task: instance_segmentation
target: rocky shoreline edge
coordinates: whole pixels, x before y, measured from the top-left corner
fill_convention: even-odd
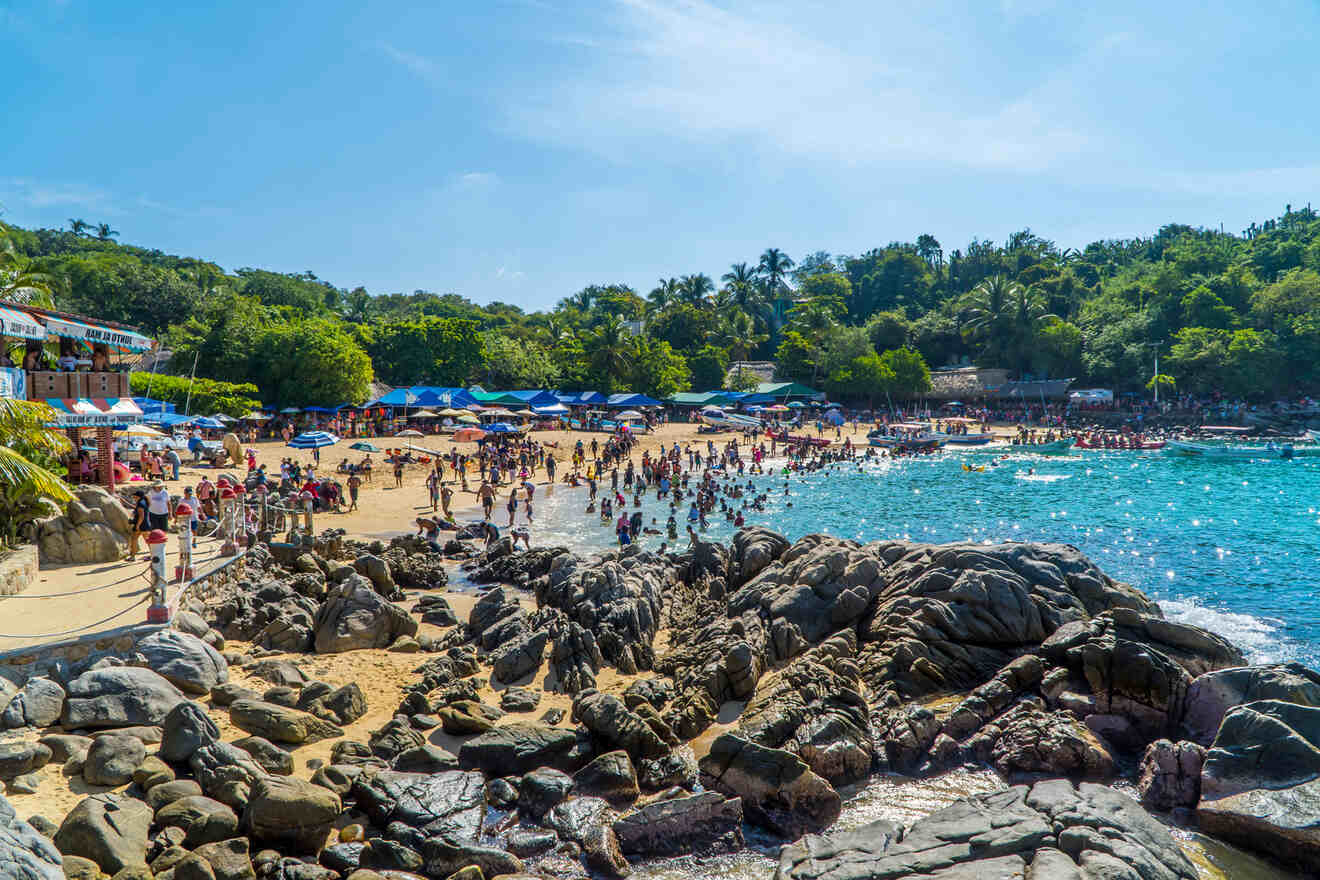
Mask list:
[[[481,551],[459,540],[445,547],[485,589],[461,621],[445,597],[446,559],[407,537],[365,546],[330,532],[308,545],[256,545],[238,586],[180,613],[175,628],[142,638],[133,655],[57,665],[0,688],[0,774],[13,801],[0,798],[0,879],[369,880],[620,877],[650,858],[737,852],[749,825],[782,840],[776,880],[1125,878],[1193,880],[1198,874],[1155,811],[1305,874],[1320,865],[1320,675],[1297,664],[1253,666],[1219,635],[1165,619],[1155,603],[1064,544],[867,544],[813,534],[793,543],[765,529],[746,529],[727,546],[700,542],[679,555],[630,550],[584,557],[558,547],[518,553],[506,541]],[[1010,787],[959,801],[905,827],[886,821],[837,832],[841,788],[882,772],[928,775],[967,765],[991,766]],[[369,712],[360,684],[308,680],[292,655],[360,651],[414,653],[418,662],[390,719],[353,740],[344,731]],[[89,794],[62,818],[17,815],[38,770],[52,763]],[[294,772],[300,748],[333,741],[329,756]],[[1106,784],[1135,779],[1141,803]],[[265,690],[229,681],[232,667]],[[220,727],[247,735],[226,741]]]

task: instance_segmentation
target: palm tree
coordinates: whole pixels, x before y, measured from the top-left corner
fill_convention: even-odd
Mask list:
[[[32,260],[18,253],[0,226],[0,299],[45,308],[54,308],[54,291],[59,285],[55,276],[35,268]]]
[[[43,499],[48,498],[60,502],[69,501],[73,496],[68,486],[61,477],[32,459],[51,458],[67,453],[72,446],[65,436],[46,426],[57,419],[56,411],[44,403],[0,398],[0,542],[13,543],[22,524],[30,522],[43,512]]]
[[[758,332],[755,320],[744,311],[735,310],[724,315],[714,331],[710,334],[720,346],[728,348],[733,359],[739,362],[739,376],[742,371],[742,362],[749,359],[752,351],[769,338],[768,334]]]
[[[96,239],[103,241],[107,241],[119,235],[118,231],[111,228],[108,223],[98,223],[96,226]]]
[[[681,288],[681,284],[679,280],[673,277],[660,279],[656,287],[649,293],[647,298],[654,310],[659,311],[664,309],[678,301]]]
[[[708,304],[708,297],[715,289],[713,280],[702,272],[691,275],[685,275],[680,281],[679,295],[684,302],[699,306]]]
[[[616,387],[616,382],[625,376],[630,362],[629,354],[632,348],[627,330],[620,319],[614,315],[607,315],[590,333],[585,346],[589,360],[610,390]]]
[[[1040,322],[1057,316],[1048,313],[1041,294],[1033,288],[1028,288],[1001,275],[995,275],[985,280],[970,292],[965,302],[966,309],[964,327],[967,332],[984,340],[986,354],[990,359],[1015,366],[1021,371],[1025,353],[1029,349],[1032,336]]]
[[[76,236],[82,237],[90,226],[85,220],[70,218],[68,221],[71,232]]]

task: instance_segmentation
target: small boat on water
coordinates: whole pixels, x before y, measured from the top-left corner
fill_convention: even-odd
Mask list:
[[[923,423],[895,423],[880,429],[873,430],[867,434],[869,444],[873,447],[892,449],[900,448],[912,450],[934,449],[943,446],[947,438],[931,433]]]
[[[1102,443],[1092,443],[1082,436],[1076,439],[1076,448],[1081,449],[1115,451],[1146,451],[1163,449],[1167,441],[1131,441],[1122,445],[1106,445]]]
[[[988,444],[995,439],[993,433],[987,432],[974,432],[970,430],[970,426],[980,424],[979,420],[962,417],[949,417],[936,420],[936,427],[942,429],[931,432],[932,436],[939,438],[947,444],[965,446],[980,446]],[[962,426],[963,430],[957,430],[957,426]]]
[[[1073,445],[1074,441],[1070,436],[1053,441],[1041,443],[1014,444],[1006,448],[1012,451],[1045,455],[1066,453]]]
[[[1166,447],[1167,452],[1188,457],[1223,460],[1280,459],[1287,460],[1299,457],[1306,457],[1320,455],[1320,447],[1296,447],[1289,443],[1280,444],[1270,443],[1264,446],[1214,445],[1191,442],[1183,440],[1169,440]]]

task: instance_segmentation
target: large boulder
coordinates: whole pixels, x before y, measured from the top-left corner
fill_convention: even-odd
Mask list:
[[[38,545],[41,563],[70,563],[79,564],[115,562],[122,559],[127,549],[127,540],[104,522],[88,521],[75,525],[68,517],[62,516],[41,525]]]
[[[1201,797],[1196,817],[1205,831],[1308,869],[1320,863],[1320,708],[1273,700],[1263,700],[1234,707],[1227,712],[1204,762],[1201,774]]]
[[[199,748],[189,759],[188,763],[202,789],[211,797],[237,810],[243,809],[249,801],[252,789],[258,779],[266,774],[249,754],[230,743],[214,742]]]
[[[232,838],[237,833],[239,820],[233,809],[226,805],[202,795],[192,795],[173,800],[156,812],[155,823],[161,827],[177,827],[185,832],[183,845],[194,848],[203,844],[212,843]]]
[[[583,724],[592,734],[611,748],[621,749],[636,759],[657,758],[668,753],[677,740],[657,716],[650,719],[630,709],[618,697],[586,689],[575,698],[572,710],[573,718]]]
[[[9,780],[45,766],[52,758],[52,751],[48,746],[38,742],[18,741],[0,743],[0,780]]]
[[[514,722],[493,729],[466,741],[461,747],[458,755],[460,767],[467,769],[479,769],[491,777],[521,774],[542,766],[547,766],[565,770],[577,769],[572,754],[577,739],[572,730],[521,722]]]
[[[89,748],[83,766],[83,775],[86,782],[93,785],[116,786],[129,782],[137,769],[146,760],[146,745],[137,737],[117,734],[96,737]]]
[[[151,809],[144,802],[129,797],[111,794],[97,794],[84,799],[69,812],[54,837],[54,844],[63,855],[79,856],[92,860],[107,874],[113,875],[125,867],[145,867],[148,842],[148,834],[153,818]]]
[[[230,721],[237,727],[247,732],[261,736],[273,742],[299,744],[343,736],[343,729],[312,714],[288,707],[257,700],[237,700],[229,706]]]
[[[255,783],[242,821],[254,839],[265,842],[286,844],[300,851],[317,852],[325,842],[329,830],[341,812],[341,802],[339,796],[323,787],[301,779],[279,776],[261,776]]]
[[[1260,700],[1276,700],[1309,706],[1320,706],[1320,674],[1299,663],[1229,668],[1208,672],[1195,678],[1188,689],[1181,729],[1187,739],[1208,747],[1213,741],[1226,712],[1235,706]]]
[[[161,630],[145,637],[138,642],[135,649],[146,658],[149,667],[184,692],[197,695],[209,694],[211,688],[229,681],[228,663],[213,647],[197,637],[178,630]]]
[[[31,825],[17,816],[11,804],[0,794],[0,876],[7,880],[64,880],[61,853],[49,839],[35,830]]]
[[[220,731],[201,705],[192,701],[184,701],[175,706],[164,719],[162,726],[162,737],[159,753],[163,760],[171,762],[186,762],[198,749],[220,740]]]
[[[387,647],[401,636],[415,636],[418,630],[418,623],[406,610],[389,602],[377,592],[366,578],[360,575],[354,575],[330,588],[325,601],[317,611],[314,624],[314,646],[317,653],[330,653],[362,649]]]
[[[776,880],[823,880],[827,878],[938,878],[942,880],[1081,880],[1085,878],[1127,878],[1145,880],[1196,880],[1198,874],[1167,829],[1128,796],[1104,786],[1084,782],[1077,789],[1067,780],[1049,780],[961,800],[921,819],[905,830],[885,819],[855,830],[822,836],[811,835],[782,849]]]
[[[760,746],[734,734],[724,733],[712,742],[709,753],[699,761],[702,783],[708,788],[742,799],[743,808],[749,821],[763,826],[787,839],[795,839],[806,833],[823,831],[837,819],[841,810],[841,796],[828,782],[816,774],[797,756],[787,751]]]
[[[740,849],[744,844],[742,831],[743,813],[741,799],[727,798],[716,792],[703,792],[698,794],[661,800],[646,805],[614,822],[612,826],[623,854],[650,857],[661,857],[691,854],[707,855]]]
[[[108,667],[88,671],[69,682],[61,719],[64,729],[118,727],[161,724],[170,710],[185,699],[183,694],[171,683],[152,670],[138,667]]]
[[[51,726],[59,720],[66,694],[64,688],[54,681],[43,676],[32,676],[13,697],[0,715],[0,727],[12,729],[27,726],[43,728]]]
[[[486,797],[484,779],[480,773],[452,770],[429,774],[383,770],[373,773],[363,773],[354,781],[352,791],[358,805],[377,826],[384,827],[394,822],[400,822],[429,836],[438,836],[455,843],[474,843],[478,840],[486,809]]]

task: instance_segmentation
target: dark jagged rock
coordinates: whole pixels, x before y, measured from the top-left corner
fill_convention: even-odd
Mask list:
[[[248,804],[253,786],[265,773],[248,754],[229,743],[215,742],[199,749],[189,759],[189,765],[198,782],[207,795],[237,810],[241,810]]]
[[[1185,741],[1174,743],[1166,739],[1161,739],[1149,744],[1142,759],[1137,787],[1142,802],[1155,809],[1164,810],[1195,807],[1200,797],[1202,768],[1207,750],[1199,744]]]
[[[658,759],[644,759],[637,762],[639,788],[652,792],[659,791],[676,786],[689,789],[695,788],[698,778],[698,766],[690,759],[677,751]]]
[[[293,755],[261,736],[250,736],[233,742],[234,746],[248,753],[265,772],[276,775],[292,775],[294,768]]]
[[[604,661],[596,640],[591,632],[575,621],[560,619],[549,626],[551,645],[549,660],[551,675],[547,676],[546,688],[552,692],[572,695],[596,686],[595,674],[602,668]]]
[[[561,547],[536,548],[520,553],[498,553],[484,554],[465,567],[471,580],[477,584],[503,583],[526,587],[534,580],[550,572],[558,557],[568,554],[568,549]]]
[[[565,553],[556,557],[547,574],[534,583],[539,606],[560,609],[574,622],[594,636],[602,659],[628,675],[654,667],[652,644],[660,623],[664,589],[673,577],[667,564],[650,554],[623,556],[611,554],[591,560]]]
[[[1104,786],[1083,782],[1079,788],[1064,780],[1050,780],[959,801],[920,820],[902,834],[895,824],[881,820],[854,831],[824,836],[811,835],[782,849],[776,880],[822,880],[835,877],[864,877],[880,880],[927,876],[950,880],[1009,880],[1015,878],[1133,877],[1142,880],[1196,880],[1198,875],[1166,828],[1125,795]],[[864,874],[848,872],[864,864]]]
[[[402,718],[397,716],[370,735],[369,752],[377,758],[390,761],[409,749],[425,744],[425,738]],[[356,755],[356,748],[351,752],[344,753]],[[337,763],[342,757],[335,757]]]
[[[521,632],[499,647],[492,655],[492,673],[494,678],[500,682],[511,683],[538,670],[542,662],[550,634],[543,629],[536,632]]]
[[[413,690],[422,694],[453,683],[459,679],[476,674],[482,669],[474,651],[471,647],[452,647],[442,654],[428,660],[414,671],[422,677]]]
[[[982,760],[988,748],[988,761],[1008,779],[1023,779],[1067,775],[1099,780],[1113,778],[1116,763],[1108,748],[1084,725],[1071,716],[1062,713],[1050,714],[1025,701],[1002,715],[973,738],[970,747]]]
[[[431,552],[428,546],[424,551],[408,553],[400,546],[392,546],[382,557],[388,564],[393,581],[399,586],[408,589],[421,589],[436,590],[445,588],[448,582],[448,575],[442,555]]]
[[[699,761],[702,784],[730,796],[740,797],[748,820],[765,827],[786,839],[795,839],[805,833],[823,831],[838,818],[841,808],[841,799],[838,793],[801,760],[790,752],[761,746],[734,735],[725,733],[715,739],[708,754]]]
[[[580,722],[599,740],[612,748],[622,749],[635,758],[657,758],[667,754],[672,746],[677,745],[677,738],[651,709],[651,720],[629,709],[619,698],[588,689],[579,694],[574,700],[572,714],[573,719]]]
[[[1196,812],[1203,830],[1308,869],[1320,864],[1320,708],[1266,699],[1230,708],[1205,759],[1201,774],[1201,798]]]
[[[454,626],[458,624],[457,618],[450,605],[443,595],[425,595],[420,598],[414,610],[421,615],[421,623],[442,627]]]
[[[534,711],[539,704],[542,696],[542,691],[519,687],[511,687],[506,689],[501,693],[500,708],[506,712],[524,713]]]
[[[518,786],[519,793],[518,804],[520,812],[534,819],[539,819],[566,797],[573,788],[573,779],[563,772],[546,767],[531,771],[523,775]]]
[[[614,822],[612,826],[624,854],[651,857],[675,856],[693,853],[703,855],[735,851],[744,845],[742,830],[743,815],[741,799],[727,798],[716,792],[704,792],[694,795],[664,800],[648,804]]]
[[[314,626],[314,646],[317,653],[330,653],[367,648],[385,648],[401,636],[415,636],[419,624],[406,610],[389,602],[376,591],[365,577],[358,574],[329,589],[326,600],[317,611]]]
[[[277,660],[267,659],[254,664],[248,671],[253,675],[273,685],[281,687],[300,688],[306,685],[309,680],[306,675],[298,665],[286,660]]]
[[[627,752],[620,750],[600,755],[574,774],[572,778],[574,790],[578,794],[600,797],[616,808],[624,807],[636,801],[640,794],[636,772]]]
[[[623,692],[624,703],[631,709],[635,709],[641,702],[649,703],[654,709],[659,710],[663,709],[673,696],[674,689],[672,681],[666,678],[654,677],[635,681]]]
[[[578,762],[573,755],[576,744],[574,731],[521,722],[513,722],[493,729],[465,742],[459,752],[460,766],[466,769],[479,769],[490,776],[525,773],[542,766],[574,771]]]
[[[191,701],[184,701],[175,706],[166,716],[162,724],[162,737],[159,752],[162,759],[172,762],[186,762],[198,749],[220,740],[220,731],[201,705]]]
[[[778,560],[791,546],[789,541],[781,535],[761,527],[753,527],[739,530],[733,537],[731,545],[732,553],[727,575],[729,588],[736,590],[759,574],[772,563]]]
[[[785,749],[799,756],[813,771],[834,784],[846,784],[863,778],[871,773],[874,745],[868,718],[868,708],[860,692],[861,686],[854,661],[856,638],[849,633],[826,642],[781,669],[766,675],[760,682],[755,695],[746,706],[739,725],[739,734],[752,741],[771,748]]]
[[[439,837],[425,839],[422,845],[422,855],[425,860],[425,873],[432,877],[449,877],[470,866],[479,868],[483,877],[491,877],[521,874],[524,867],[522,861],[512,854],[496,848],[472,843],[456,844]]]
[[[156,812],[155,823],[163,827],[178,827],[185,832],[184,845],[190,848],[231,838],[238,832],[239,818],[230,807],[205,796],[196,795],[180,798],[173,801]]]
[[[477,841],[486,808],[485,784],[479,773],[454,770],[430,774],[383,770],[373,773],[363,773],[353,784],[353,792],[360,808],[381,828],[395,821],[416,829],[426,836],[440,837],[456,843]]]

